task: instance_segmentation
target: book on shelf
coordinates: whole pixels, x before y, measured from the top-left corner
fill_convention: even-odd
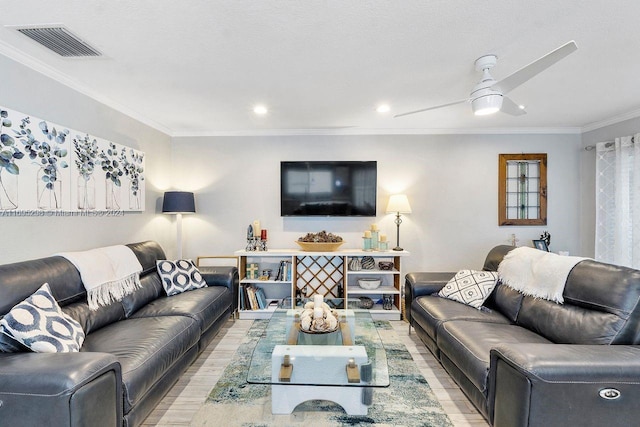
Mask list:
[[[291,281],[292,279],[292,262],[288,260],[281,260],[280,263],[277,276],[276,275],[276,280],[279,281]]]
[[[263,289],[252,285],[245,285],[241,287],[240,296],[240,310],[259,310],[267,308],[268,304],[265,293]]]

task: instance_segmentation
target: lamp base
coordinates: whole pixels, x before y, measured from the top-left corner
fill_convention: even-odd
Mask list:
[[[398,246],[396,247],[395,247],[391,250],[396,251],[403,251],[404,249]]]

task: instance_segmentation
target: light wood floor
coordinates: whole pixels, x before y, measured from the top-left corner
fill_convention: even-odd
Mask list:
[[[222,374],[226,366],[235,353],[252,324],[252,320],[229,320],[217,336],[175,385],[145,421],[144,426],[189,426],[192,418],[205,400],[208,394]],[[408,333],[408,323],[395,320],[392,324],[426,379],[448,415],[456,427],[489,427],[486,422],[421,342],[414,332]]]

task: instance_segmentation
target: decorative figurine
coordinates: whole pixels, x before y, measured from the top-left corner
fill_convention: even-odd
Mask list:
[[[548,231],[544,231],[542,235],[541,233],[540,240],[546,241],[545,242],[549,249],[551,237],[549,232]]]

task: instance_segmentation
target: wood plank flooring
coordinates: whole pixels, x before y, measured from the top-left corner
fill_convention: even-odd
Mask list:
[[[144,423],[144,427],[155,426],[189,426],[192,418],[206,399],[209,392],[220,377],[228,363],[235,353],[252,324],[252,320],[234,320],[230,319],[216,337],[147,418]],[[486,422],[422,343],[414,332],[408,333],[408,324],[403,321],[391,321],[393,327],[410,353],[448,415],[456,427],[489,427]]]

